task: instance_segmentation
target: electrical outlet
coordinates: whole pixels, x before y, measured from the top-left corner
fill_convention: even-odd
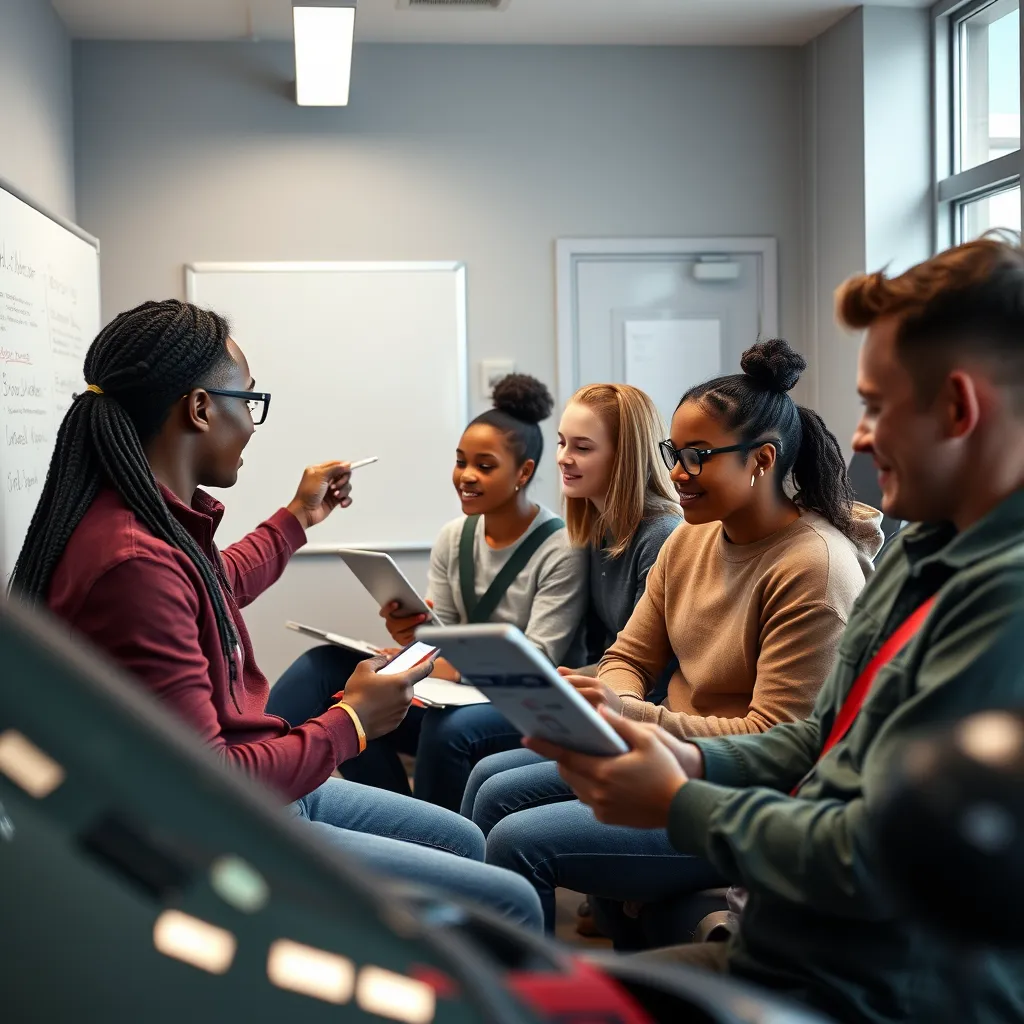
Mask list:
[[[515,363],[510,360],[485,360],[480,363],[480,397],[487,401],[491,400],[494,386],[502,379],[515,371]]]

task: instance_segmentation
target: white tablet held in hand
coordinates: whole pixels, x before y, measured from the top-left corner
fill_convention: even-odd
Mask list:
[[[400,609],[408,615],[425,614],[437,626],[443,625],[391,558],[386,553],[343,549],[338,552],[341,558],[381,608],[398,601]]]
[[[610,756],[628,752],[627,744],[580,694],[554,668],[516,627],[500,624],[450,626],[440,629],[424,626],[417,631],[417,639],[439,648],[442,657],[454,665],[524,736],[544,739],[566,748],[593,755]]]

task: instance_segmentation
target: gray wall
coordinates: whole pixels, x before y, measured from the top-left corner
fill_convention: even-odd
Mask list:
[[[153,296],[182,295],[182,264],[192,260],[461,259],[468,263],[470,358],[512,357],[520,369],[555,383],[553,242],[558,236],[766,234],[780,239],[781,329],[802,344],[801,52],[796,49],[694,49],[368,46],[356,48],[353,99],[347,110],[299,109],[288,96],[293,61],[288,45],[76,43],[75,86],[79,212],[82,225],[102,239],[104,315]],[[303,645],[280,628],[290,617],[372,638],[381,634],[367,597],[347,583],[334,559],[296,559],[282,581],[247,613],[262,664],[272,679]],[[425,558],[403,560],[416,583],[425,576]],[[291,495],[268,495],[269,510]],[[554,502],[553,484],[539,497]],[[341,457],[359,446],[341,443]]]
[[[929,11],[892,8],[864,8],[865,208],[866,266],[873,269],[888,265],[890,273],[899,273],[932,254],[934,227],[932,220],[932,149],[931,67],[929,41],[931,19]]]
[[[817,388],[813,401],[847,451],[858,413],[854,387],[858,345],[834,324],[833,292],[838,283],[865,267],[864,232],[865,221],[863,49],[862,10],[856,10],[805,48],[807,84],[806,108],[807,170],[807,296],[812,358]]]
[[[48,0],[0,0],[0,141],[0,176],[53,212],[73,220],[75,216],[75,188],[71,78],[72,53],[69,35]]]
[[[852,273],[885,268],[894,275],[932,253],[931,173],[929,11],[871,7],[857,9],[805,47],[805,235],[806,327],[812,366],[816,368],[814,402],[849,454],[849,441],[861,410],[855,391],[858,339],[835,324],[833,290]]]

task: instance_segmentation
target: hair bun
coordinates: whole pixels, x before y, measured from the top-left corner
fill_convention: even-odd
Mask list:
[[[496,384],[493,390],[493,404],[496,409],[507,414],[524,423],[537,424],[551,416],[554,406],[554,401],[548,387],[533,376],[514,373],[505,377]]]
[[[772,339],[757,343],[744,353],[740,363],[743,373],[752,378],[758,388],[783,393],[792,390],[807,366],[805,359],[791,348],[788,342],[782,339]]]

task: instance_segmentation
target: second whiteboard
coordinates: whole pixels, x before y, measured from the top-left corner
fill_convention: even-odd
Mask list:
[[[337,511],[310,533],[311,551],[354,547],[396,551],[429,548],[440,527],[460,510],[450,479],[455,449],[468,416],[467,386],[465,270],[461,263],[308,263],[194,264],[186,269],[188,299],[225,315],[250,365],[256,389],[272,393],[271,413],[249,443],[236,487],[216,494],[228,508],[217,540],[223,545],[237,539],[291,498],[305,465],[335,459],[353,460],[377,454],[380,461],[353,476],[353,507]]]

